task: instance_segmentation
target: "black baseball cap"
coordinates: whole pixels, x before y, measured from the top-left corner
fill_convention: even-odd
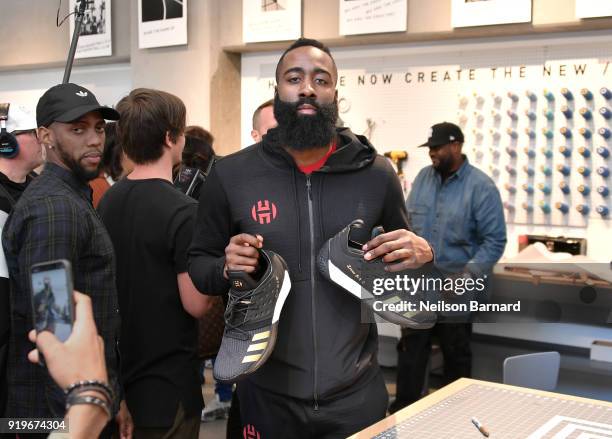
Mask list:
[[[448,122],[442,122],[434,125],[430,128],[429,137],[426,143],[418,146],[421,147],[432,147],[439,146],[455,142],[464,143],[464,136],[459,126]]]
[[[109,107],[101,106],[92,92],[81,86],[71,83],[55,85],[47,90],[38,101],[36,112],[37,125],[47,127],[52,123],[56,121],[65,123],[74,121],[78,119],[89,112],[96,111],[100,112],[103,118],[109,120],[117,120],[121,117],[117,111]]]

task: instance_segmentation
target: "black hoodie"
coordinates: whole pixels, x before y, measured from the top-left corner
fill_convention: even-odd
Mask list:
[[[376,360],[377,333],[375,324],[362,323],[360,303],[354,296],[323,278],[316,269],[316,255],[324,243],[355,219],[364,219],[366,230],[380,224],[388,231],[408,227],[403,195],[399,181],[392,167],[385,158],[379,155],[365,137],[355,135],[346,127],[337,130],[337,148],[322,168],[308,176],[300,172],[293,159],[279,144],[277,130],[270,130],[262,142],[219,160],[203,187],[189,260],[189,273],[196,287],[209,295],[225,294],[230,286],[223,276],[224,250],[231,237],[240,233],[259,234],[264,237],[264,247],[280,254],[288,264],[292,286],[280,318],[276,347],[269,360],[249,378],[255,384],[274,392],[315,402],[337,397],[366,385],[379,371]],[[363,243],[369,237],[361,237]]]

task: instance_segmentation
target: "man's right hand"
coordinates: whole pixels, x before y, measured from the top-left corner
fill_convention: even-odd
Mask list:
[[[224,277],[228,279],[227,270],[238,271],[243,271],[247,273],[251,273],[255,272],[258,266],[258,262],[259,254],[258,249],[263,248],[263,237],[260,235],[253,235],[242,233],[231,238],[229,243],[225,250],[225,256]]]

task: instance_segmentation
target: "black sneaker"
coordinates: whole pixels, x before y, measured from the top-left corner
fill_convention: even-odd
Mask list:
[[[213,376],[219,382],[234,382],[255,371],[264,364],[274,349],[277,333],[278,322],[284,303],[291,288],[291,284],[286,263],[279,255],[269,250],[261,250],[259,259],[261,276],[256,276],[259,280],[242,271],[229,271],[230,288],[228,302],[225,314],[225,329],[221,345],[215,361]]]
[[[320,250],[317,260],[318,269],[325,278],[338,285],[362,301],[378,315],[389,322],[415,329],[427,329],[433,327],[436,322],[436,313],[431,311],[421,311],[420,304],[424,295],[420,291],[415,294],[401,290],[391,290],[383,289],[381,283],[388,279],[395,279],[399,276],[409,275],[417,277],[426,276],[428,270],[407,270],[397,273],[391,273],[384,270],[385,264],[381,257],[367,262],[364,258],[363,244],[351,239],[351,234],[357,229],[363,229],[364,225],[363,220],[357,219],[333,237],[328,240]],[[383,228],[377,227],[372,231],[372,236],[379,234]]]

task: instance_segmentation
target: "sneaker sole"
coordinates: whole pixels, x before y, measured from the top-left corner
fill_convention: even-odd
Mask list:
[[[205,414],[205,415],[201,416],[201,422],[212,422],[217,420],[226,419],[228,418],[228,413],[223,409],[219,408]]]
[[[278,323],[283,306],[291,289],[291,283],[287,269],[284,273],[283,283],[276,302],[275,308],[273,313],[271,333],[268,344],[266,349],[260,358],[255,364],[255,371],[268,360],[274,349],[277,337],[278,327]]]

